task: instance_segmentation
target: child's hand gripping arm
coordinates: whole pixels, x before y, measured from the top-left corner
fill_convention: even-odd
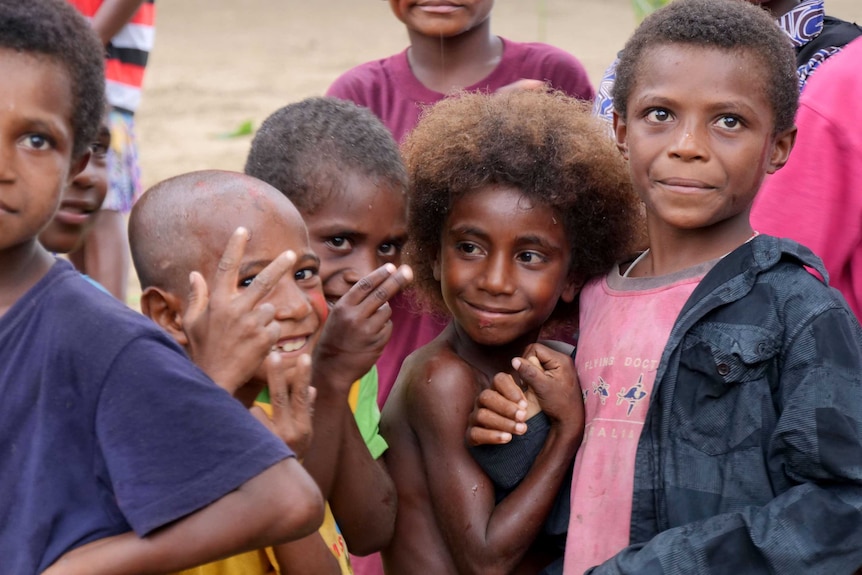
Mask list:
[[[255,277],[248,288],[239,289],[239,267],[250,236],[244,228],[238,228],[232,235],[218,264],[211,293],[203,277],[197,271],[190,274],[190,292],[188,305],[182,319],[182,324],[191,358],[213,380],[232,395],[249,380],[277,341],[280,333],[279,325],[275,320],[275,307],[268,303],[260,303],[292,266],[296,257],[290,250],[280,255]]]
[[[382,464],[371,457],[348,405],[348,394],[353,383],[371,369],[379,357],[391,334],[391,310],[387,302],[412,281],[412,271],[407,265],[396,268],[391,263],[377,269],[354,285],[332,308],[315,352],[313,367],[313,381],[318,390],[314,445],[304,463],[328,500],[351,552],[362,555],[378,550],[387,544],[394,528],[395,510],[395,487]]]
[[[583,434],[583,402],[571,361],[567,356],[536,344],[526,356],[535,355],[542,368],[523,357],[512,361],[521,379],[535,391],[539,404],[552,423],[544,446],[524,479],[503,501],[495,505],[494,487],[465,447],[464,434],[468,421],[469,409],[474,400],[474,389],[463,380],[471,374],[449,369],[440,374],[433,374],[428,384],[412,387],[413,397],[408,407],[408,415],[419,440],[437,520],[460,573],[509,573],[520,564],[539,532],[551,507]],[[499,373],[494,382],[500,382],[511,378]],[[447,408],[439,409],[441,397],[446,397]],[[526,402],[518,408],[526,411]]]
[[[497,376],[494,380],[492,388],[483,390],[477,398],[473,410],[470,414],[466,437],[467,443],[472,446],[505,444],[510,442],[513,435],[523,435],[527,430],[526,422],[542,408],[536,390],[528,386],[525,391],[510,377]],[[555,363],[543,366],[537,354],[541,353],[544,357],[548,348],[541,344],[534,344],[527,349],[523,358],[516,358],[513,363],[518,362],[517,370],[524,359],[536,368],[546,370],[562,368],[559,359],[551,360]],[[583,426],[583,408],[578,412],[571,413],[569,417],[580,418]]]

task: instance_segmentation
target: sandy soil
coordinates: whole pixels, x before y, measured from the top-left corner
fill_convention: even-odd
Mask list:
[[[274,110],[287,103],[322,93],[341,72],[361,62],[390,55],[404,48],[408,42],[403,26],[391,15],[388,2],[377,0],[161,0],[158,4],[157,36],[146,77],[144,99],[138,117],[143,178],[146,188],[164,178],[195,169],[214,168],[241,170],[251,137],[222,138],[249,120],[255,127]],[[581,58],[595,84],[636,24],[628,0],[498,0],[493,11],[493,31],[519,41],[544,41],[558,46]],[[830,14],[862,22],[862,3],[858,0],[827,0]],[[136,300],[137,282],[132,278],[130,304]]]

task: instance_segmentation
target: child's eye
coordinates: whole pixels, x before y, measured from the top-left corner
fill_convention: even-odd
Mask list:
[[[470,255],[478,253],[479,249],[477,245],[469,242],[458,242],[455,247],[459,252]]]
[[[39,134],[29,134],[24,138],[23,143],[26,147],[38,150],[42,150],[49,149],[52,145],[52,141],[46,136]]]
[[[89,149],[92,155],[97,158],[102,158],[106,157],[108,150],[107,146],[106,146],[100,142],[95,142],[90,145]]]
[[[531,251],[527,251],[521,253],[517,256],[520,261],[524,263],[531,263],[531,264],[544,262],[545,258],[537,252]]]
[[[295,272],[294,277],[296,281],[301,281],[310,279],[314,277],[318,273],[317,270],[310,268],[306,268]]]
[[[739,128],[742,124],[739,118],[734,116],[723,116],[717,122],[720,127],[731,130],[735,130]]]
[[[239,282],[239,286],[238,287],[244,288],[248,288],[254,280],[256,276],[249,276],[249,277],[241,279]]]
[[[379,255],[386,257],[394,257],[398,255],[401,250],[401,245],[394,243],[384,243],[379,246],[378,251]]]
[[[325,244],[334,250],[343,251],[349,250],[351,248],[349,240],[345,237],[338,236],[332,237],[325,240]]]
[[[665,109],[658,108],[650,110],[647,114],[646,118],[651,121],[660,123],[665,122],[671,119],[671,115],[669,111]]]

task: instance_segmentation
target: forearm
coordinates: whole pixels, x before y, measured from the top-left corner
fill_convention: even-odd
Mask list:
[[[331,375],[315,368],[312,378],[313,385],[317,388],[313,421],[313,435],[311,444],[303,463],[304,467],[315,480],[325,500],[330,499],[341,456],[341,449],[345,418],[350,415],[347,392],[339,389],[349,390],[349,385],[339,385],[333,381],[338,375]]]
[[[110,41],[132,17],[144,1],[142,0],[105,0],[92,19],[92,26],[99,36],[103,44],[107,45]]]
[[[237,489],[206,507],[142,538],[132,532],[93,543],[68,553],[45,572],[49,575],[144,575],[177,571],[250,550],[262,548],[305,536],[319,527],[323,516],[323,501],[313,482],[295,459],[291,458],[272,466]]]
[[[302,539],[272,547],[281,575],[305,575],[309,574],[322,575],[341,575],[341,569],[335,557],[329,550],[318,531]]]
[[[493,487],[487,477],[473,479],[473,498],[477,495],[477,489],[488,493],[482,496],[490,498],[486,512],[476,515],[476,510],[466,512],[452,508],[445,500],[451,494],[440,491],[431,493],[432,500],[444,499],[435,508],[446,542],[460,573],[474,574],[510,574],[522,562],[541,530],[572,462],[582,435],[582,430],[569,429],[571,426],[554,424],[549,431],[542,449],[526,476],[515,489],[496,506],[493,502]],[[455,507],[470,507],[472,501],[469,495],[465,500],[456,502]]]
[[[549,432],[543,448],[525,477],[515,490],[496,506],[488,521],[482,561],[487,565],[495,565],[501,573],[508,573],[519,564],[541,530],[562,485],[563,480],[573,463],[573,459],[582,438],[582,431],[569,429],[554,424]]]
[[[347,410],[344,426],[338,472],[335,478],[329,500],[332,511],[341,529],[351,553],[358,555],[366,555],[380,550],[388,544],[394,530],[396,510],[396,495],[394,485],[382,461],[373,459],[362,437],[353,415]]]

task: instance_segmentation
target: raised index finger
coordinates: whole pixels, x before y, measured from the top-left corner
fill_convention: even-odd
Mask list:
[[[249,287],[244,290],[242,297],[249,298],[252,306],[268,294],[288,271],[292,270],[297,258],[295,252],[289,250],[280,254],[255,276]]]
[[[249,237],[248,231],[243,227],[238,227],[231,235],[220,259],[215,274],[212,290],[212,297],[215,298],[227,296],[235,292],[238,284],[239,268]]]

